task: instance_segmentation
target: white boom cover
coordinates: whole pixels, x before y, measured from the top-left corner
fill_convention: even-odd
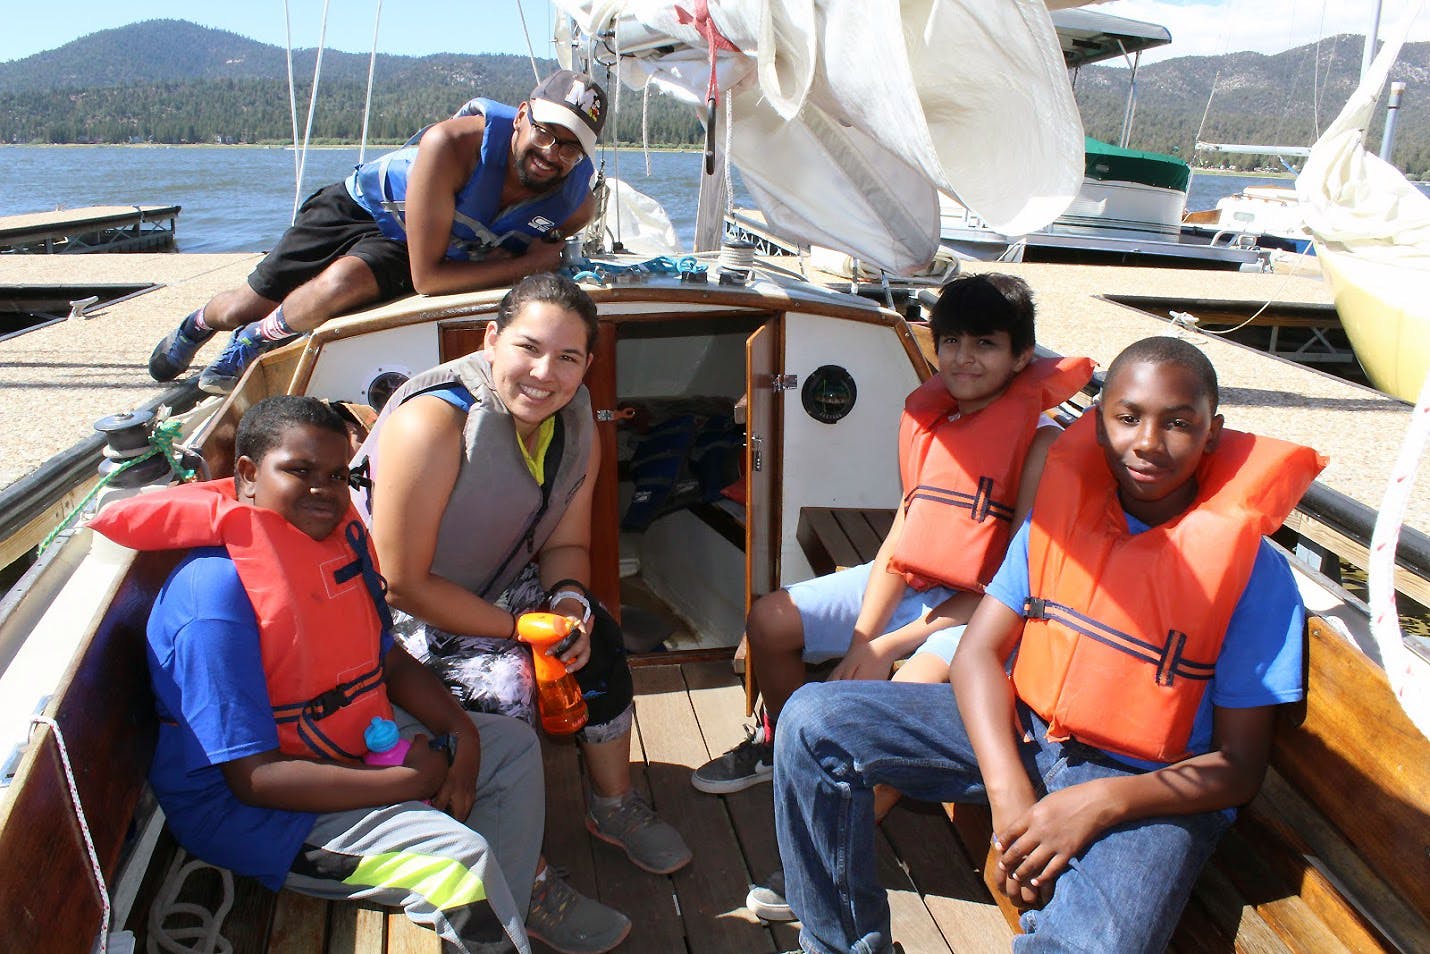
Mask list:
[[[805,245],[827,245],[896,273],[912,275],[932,260],[939,241],[938,190],[949,192],[1000,232],[1019,235],[1051,223],[1075,197],[1083,176],[1083,131],[1054,30],[1043,0],[709,0],[708,14],[721,35],[738,49],[716,52],[720,106],[733,122],[729,156],[775,232]],[[642,89],[649,81],[704,109],[709,74],[708,47],[694,20],[702,5],[694,0],[554,0],[589,37],[615,31],[609,49],[621,55],[620,77],[629,88]]]

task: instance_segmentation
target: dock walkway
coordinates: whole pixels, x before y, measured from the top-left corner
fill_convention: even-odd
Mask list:
[[[0,256],[0,286],[129,282],[156,284],[155,290],[97,310],[91,317],[61,322],[0,342],[0,488],[92,433],[93,420],[140,405],[166,389],[147,377],[147,358],[155,343],[183,316],[223,289],[239,285],[257,260],[256,254],[142,254],[121,256]],[[1195,337],[1219,370],[1223,410],[1228,425],[1316,446],[1332,459],[1320,480],[1334,489],[1377,510],[1410,415],[1410,406],[1379,393],[1211,336]],[[1169,331],[1167,322],[1109,299],[1119,296],[1331,304],[1330,292],[1319,279],[1300,275],[1254,274],[1131,267],[966,263],[968,271],[1000,270],[1023,276],[1036,291],[1039,343],[1062,353],[1091,355],[1104,369],[1122,347],[1139,338]],[[1407,525],[1430,532],[1430,468],[1421,468],[1411,502]],[[200,352],[198,364],[217,355],[223,343],[219,335]]]
[[[174,246],[177,219],[181,206],[102,206],[0,217],[0,254],[72,254],[96,252],[166,251]]]

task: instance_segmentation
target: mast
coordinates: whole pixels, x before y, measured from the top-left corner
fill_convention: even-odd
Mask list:
[[[1370,68],[1373,58],[1378,37],[1381,8],[1381,0],[1374,0],[1372,7],[1372,16],[1365,40],[1360,76],[1360,80],[1364,79]]]

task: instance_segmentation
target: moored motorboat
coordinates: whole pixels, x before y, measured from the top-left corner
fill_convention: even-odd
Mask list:
[[[1085,137],[1082,181],[1073,200],[1054,220],[1039,228],[1020,232],[998,227],[958,198],[946,193],[940,195],[941,242],[962,257],[987,261],[1074,262],[1256,270],[1263,267],[1263,257],[1246,230],[1220,228],[1202,235],[1182,230],[1191,169],[1179,156],[1127,148],[1135,110],[1137,71],[1141,51],[1171,43],[1171,33],[1163,26],[1083,9],[1056,10],[1051,16],[1068,70],[1075,72],[1082,66],[1120,57],[1131,62],[1129,86],[1120,145]]]

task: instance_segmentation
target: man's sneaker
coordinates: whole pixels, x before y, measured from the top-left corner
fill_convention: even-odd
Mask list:
[[[172,380],[188,368],[200,347],[214,336],[215,330],[199,331],[192,329],[188,317],[180,325],[162,339],[151,354],[148,365],[149,373],[154,380],[164,382]]]
[[[771,779],[773,772],[773,746],[765,737],[765,731],[762,724],[747,730],[747,739],[722,755],[706,763],[692,773],[691,782],[696,789],[709,794],[731,794]]]
[[[578,892],[549,864],[544,878],[535,883],[525,925],[528,935],[562,954],[602,954],[620,944],[630,932],[631,922],[625,915]]]
[[[775,870],[762,884],[752,884],[746,897],[746,907],[762,920],[784,922],[795,920],[795,916],[784,897],[785,888],[783,870]]]
[[[685,866],[691,859],[691,852],[679,833],[667,823],[658,819],[652,809],[638,793],[633,791],[626,794],[620,803],[610,808],[589,805],[586,819],[586,827],[595,837],[622,848],[635,865],[653,874],[668,874]]]
[[[246,327],[236,331],[223,351],[215,361],[203,370],[198,381],[198,387],[206,393],[220,395],[228,394],[234,389],[247,367],[263,353],[285,342],[263,340],[250,332],[245,335]]]

